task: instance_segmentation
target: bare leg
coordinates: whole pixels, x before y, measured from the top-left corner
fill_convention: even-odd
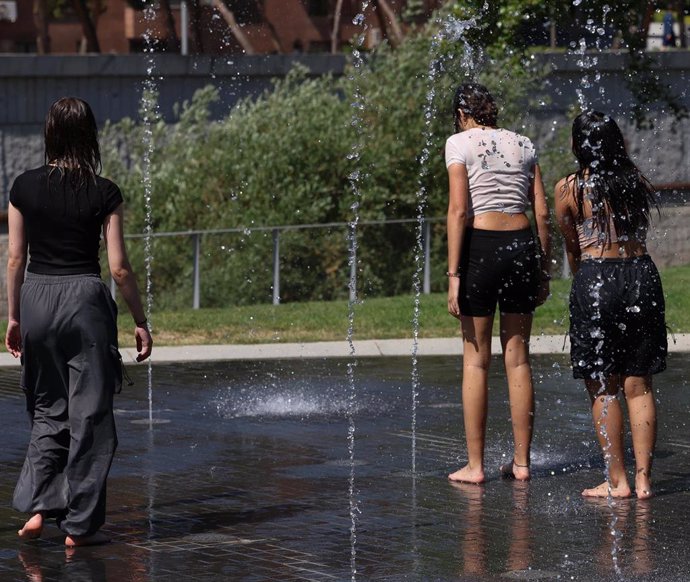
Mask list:
[[[18,532],[19,537],[26,540],[39,538],[42,532],[43,526],[43,515],[40,513],[36,513],[30,518]]]
[[[623,387],[627,403],[631,427],[633,446],[636,464],[635,487],[638,498],[645,499],[653,495],[651,485],[651,471],[656,438],[656,410],[654,396],[652,389],[652,376],[643,377],[629,376],[624,378]]]
[[[530,449],[533,432],[534,412],[534,394],[529,356],[529,340],[533,315],[501,313],[500,333],[509,392],[511,416],[514,439],[514,452],[512,461],[500,468],[503,474],[522,481],[530,479]]]
[[[464,342],[462,392],[463,414],[469,464],[448,476],[453,481],[480,483],[484,481],[484,453],[488,398],[488,373],[491,351],[491,338],[493,322],[493,316],[481,317],[462,316],[461,320]]]
[[[603,452],[608,469],[609,482],[605,482],[596,487],[583,490],[582,495],[586,497],[608,497],[625,498],[631,495],[624,464],[623,427],[623,417],[621,407],[616,395],[619,389],[621,378],[617,376],[613,376],[604,380],[604,387],[600,380],[586,380],[586,385],[592,401],[592,411],[596,434]]]

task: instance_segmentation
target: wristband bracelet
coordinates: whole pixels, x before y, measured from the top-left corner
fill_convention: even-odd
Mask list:
[[[148,322],[146,317],[143,321],[139,322],[135,322],[136,327],[146,327]]]
[[[446,275],[448,277],[458,278],[460,277],[460,273],[456,272],[455,273],[449,272],[447,270]]]

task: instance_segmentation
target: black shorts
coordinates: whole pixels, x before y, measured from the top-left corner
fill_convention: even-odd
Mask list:
[[[501,313],[531,314],[535,311],[540,280],[539,273],[539,248],[530,229],[514,231],[500,231],[466,228],[460,262],[460,287],[459,306],[461,315],[480,317],[494,315],[497,303]]]
[[[645,256],[621,259],[596,259],[584,260],[574,278],[570,296],[570,334],[573,374],[575,378],[593,379],[614,374],[630,376],[644,376],[657,373],[666,368],[667,340],[665,317],[665,304],[660,276],[652,258]]]

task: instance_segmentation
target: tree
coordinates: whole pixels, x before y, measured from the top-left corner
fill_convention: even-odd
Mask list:
[[[397,20],[396,15],[387,0],[372,0],[372,3],[375,8],[377,14],[382,27],[391,45],[395,48],[401,45],[404,38],[404,35]]]
[[[242,48],[245,54],[250,55],[255,54],[255,50],[248,37],[244,33],[238,23],[233,12],[229,9],[223,0],[211,0],[211,5],[218,10],[228,26],[231,32]]]
[[[176,29],[175,22],[170,4],[170,0],[160,0],[160,7],[164,17],[166,30],[166,38],[168,49],[175,51],[179,49],[180,43]]]
[[[90,13],[86,0],[72,0],[72,5],[82,27],[82,32],[86,42],[86,52],[95,53],[100,53],[100,48],[95,26]]]
[[[51,51],[51,46],[50,37],[48,33],[48,12],[47,0],[34,0],[33,13],[34,24],[37,32],[37,50],[39,54],[49,54]]]
[[[179,122],[173,125],[153,124],[154,142],[166,145],[155,149],[151,163],[156,230],[165,231],[238,227],[242,232],[230,235],[210,235],[204,239],[201,269],[203,273],[202,305],[210,307],[271,301],[271,233],[253,230],[252,226],[349,222],[352,218],[351,172],[362,171],[362,194],[358,209],[362,220],[411,218],[417,215],[420,168],[416,162],[428,128],[432,136],[426,181],[428,216],[442,216],[447,206],[447,184],[441,150],[454,125],[448,102],[455,86],[465,78],[462,43],[437,44],[433,40],[438,30],[434,22],[411,35],[395,50],[388,42],[375,48],[358,75],[312,77],[300,66],[259,98],[242,100],[225,119],[211,124],[209,109],[218,92],[211,88],[198,92],[193,101],[182,105]],[[347,298],[349,275],[345,229],[292,231],[281,236],[281,299],[286,302],[313,299]],[[410,254],[415,246],[415,226],[395,224],[384,227],[361,226],[358,254],[362,296],[408,294],[415,266]],[[114,178],[127,194],[130,232],[140,231],[144,218],[144,195],[140,161],[143,157],[142,128],[130,120],[104,128],[102,142],[104,174]],[[162,309],[182,307],[191,299],[191,261],[179,262],[190,254],[189,240],[166,238],[155,242],[154,280],[157,305]],[[502,102],[502,123],[509,127],[521,127],[528,97],[537,91],[533,71],[504,57],[488,63],[480,78]],[[427,129],[425,111],[428,102],[430,60],[445,67],[434,83],[433,112]],[[358,94],[367,96],[359,129],[352,126],[352,104]],[[437,226],[433,253],[443,255],[443,227]],[[352,144],[362,139],[361,160],[352,160]],[[433,281],[442,282],[443,262],[437,261]],[[132,261],[141,264],[140,248],[132,248]],[[265,158],[270,151],[269,163],[256,163]],[[505,74],[511,83],[501,83]]]
[[[334,11],[334,15],[333,26],[331,36],[331,53],[336,54],[338,51],[340,42],[340,24],[342,12],[343,0],[337,0],[336,5]]]
[[[638,127],[648,126],[652,123],[649,113],[651,105],[660,104],[669,109],[677,119],[686,117],[688,113],[686,108],[667,86],[663,85],[655,74],[653,58],[645,51],[649,25],[656,3],[648,0],[622,0],[616,3],[605,0],[588,0],[576,6],[560,0],[495,0],[488,2],[481,0],[456,0],[450,9],[459,19],[478,17],[477,26],[468,32],[468,38],[492,56],[512,52],[525,61],[534,45],[534,30],[549,21],[558,23],[559,32],[569,33],[570,47],[578,46],[582,38],[590,49],[605,43],[606,29],[619,36],[628,56],[626,83],[635,101],[632,108],[632,115]]]

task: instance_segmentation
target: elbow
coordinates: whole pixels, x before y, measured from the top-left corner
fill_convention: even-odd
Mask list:
[[[131,270],[125,265],[119,265],[121,266],[111,267],[110,272],[112,277],[115,281],[118,286],[122,285],[127,279],[131,275]]]
[[[26,256],[21,256],[11,255],[8,259],[7,267],[8,271],[14,272],[23,271],[25,267],[26,261]]]
[[[538,211],[535,213],[535,217],[538,224],[543,225],[549,227],[551,222],[551,218],[550,214],[548,210]]]
[[[460,223],[464,223],[467,218],[467,211],[465,208],[458,207],[454,208],[449,208],[448,213],[448,220],[453,222]]]

